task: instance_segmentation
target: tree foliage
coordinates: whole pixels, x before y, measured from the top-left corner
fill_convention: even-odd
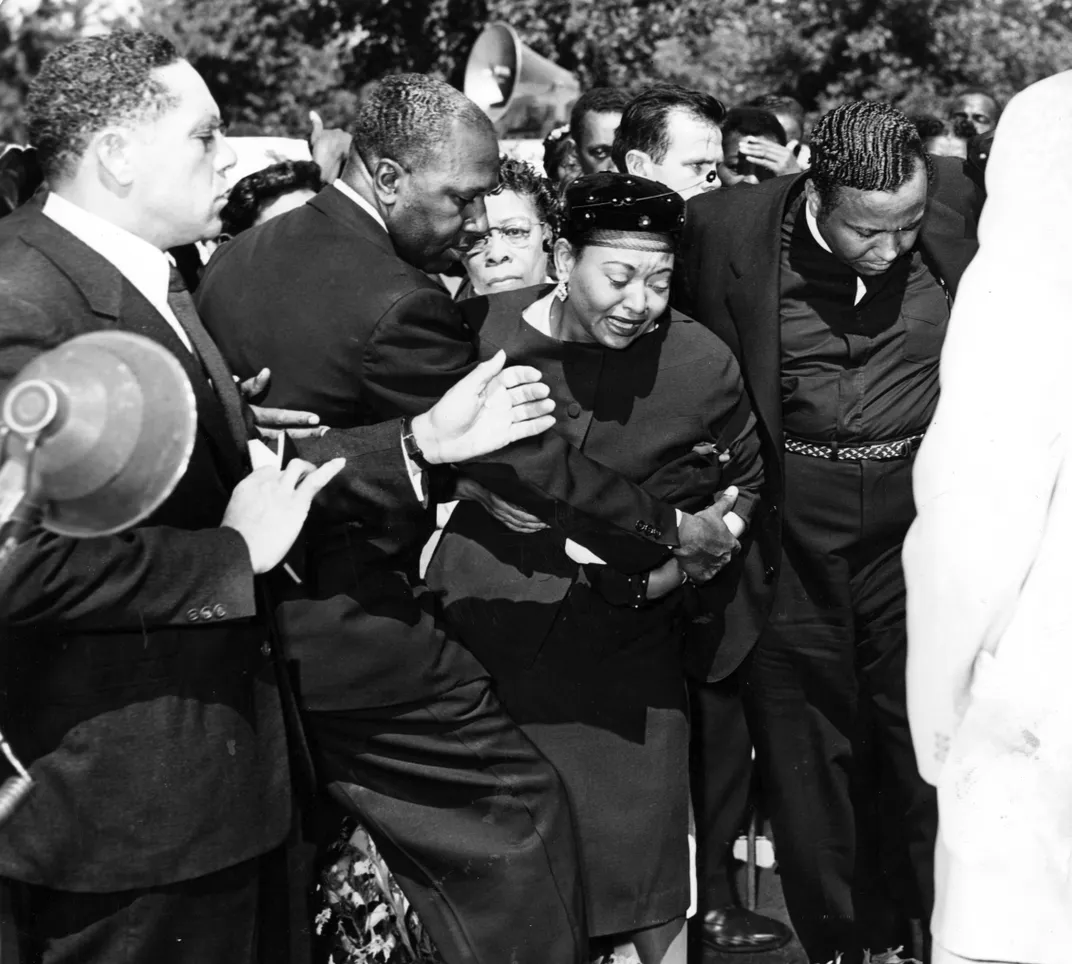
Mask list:
[[[500,19],[515,25],[526,44],[578,74],[583,86],[606,84],[636,87],[664,79],[708,89],[731,103],[766,90],[791,93],[816,112],[851,97],[884,98],[913,111],[931,106],[962,85],[989,86],[1004,98],[1039,78],[1072,66],[1072,0],[143,0],[142,23],[171,35],[208,80],[234,130],[304,134],[309,108],[318,108],[328,123],[346,124],[361,84],[386,73],[407,70],[429,72],[460,84],[468,51],[484,23]],[[39,11],[18,24],[0,18],[0,137],[19,133],[18,108],[41,57],[57,43],[83,29],[88,0],[43,0]]]

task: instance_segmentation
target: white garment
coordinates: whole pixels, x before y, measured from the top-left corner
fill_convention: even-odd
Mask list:
[[[178,321],[168,303],[170,264],[167,254],[148,242],[54,193],[49,193],[43,207],[43,213],[110,262],[149,302],[164,318],[185,346],[192,352],[192,345],[187,334]]]
[[[1072,208],[1072,71],[1034,85],[1013,99],[1002,116],[987,166],[989,197],[980,225],[980,251],[961,281],[941,362],[942,397],[915,464],[914,485],[919,514],[904,545],[909,640],[908,709],[921,774],[938,787],[940,822],[932,934],[944,950],[968,959],[1065,964],[1072,948],[1072,559],[1072,405],[1069,401],[1068,360],[1072,355],[1072,248],[1067,238]]]
[[[812,213],[805,199],[805,208],[806,222],[813,238],[825,252],[833,254],[832,250],[821,234],[818,227],[817,219]],[[866,285],[861,276],[856,274],[856,288],[854,304],[859,304],[866,294]]]
[[[333,187],[342,193],[354,203],[368,214],[389,234],[387,226],[382,216],[376,208],[341,179],[336,179],[333,183]]]

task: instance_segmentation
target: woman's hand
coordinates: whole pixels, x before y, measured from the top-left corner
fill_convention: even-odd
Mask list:
[[[454,494],[456,498],[474,501],[484,507],[487,512],[512,531],[524,534],[537,532],[548,527],[546,523],[517,506],[498,496],[476,481],[461,475],[456,482]]]

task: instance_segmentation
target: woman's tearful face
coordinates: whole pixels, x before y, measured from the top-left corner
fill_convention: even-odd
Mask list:
[[[596,343],[612,349],[625,349],[637,338],[651,330],[668,307],[674,256],[666,251],[640,251],[619,247],[587,246],[577,253],[563,240],[556,250],[560,277],[569,278],[569,297],[564,306],[561,337],[568,340]]]

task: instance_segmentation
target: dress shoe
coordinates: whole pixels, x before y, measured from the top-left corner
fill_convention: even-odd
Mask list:
[[[783,947],[793,938],[789,927],[777,920],[761,915],[740,907],[732,905],[707,912],[703,924],[702,938],[705,944],[720,952],[751,953],[771,951]]]

